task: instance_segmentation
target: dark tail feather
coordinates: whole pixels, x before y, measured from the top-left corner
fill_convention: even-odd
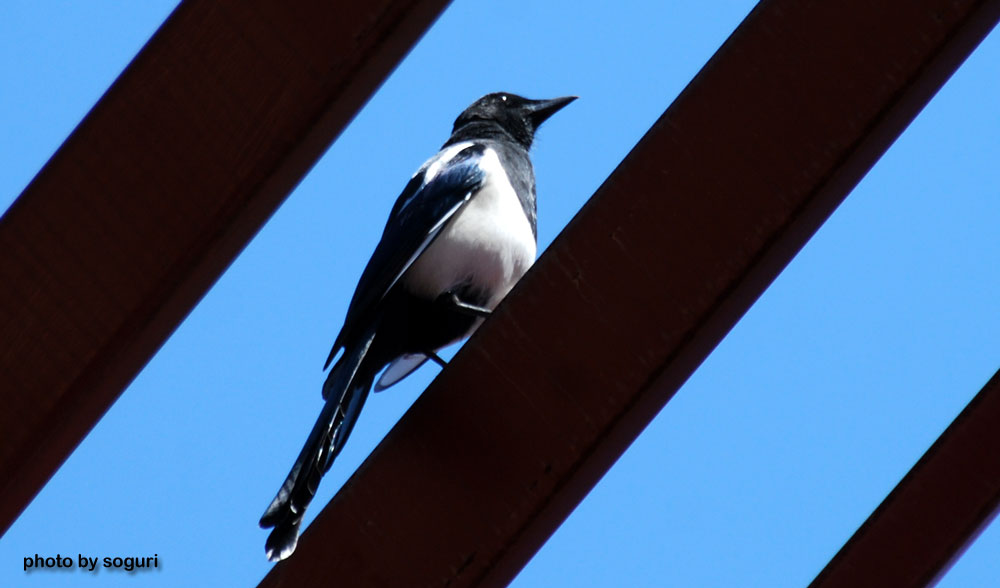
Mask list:
[[[323,394],[327,401],[287,478],[260,520],[261,528],[274,527],[265,544],[266,554],[270,561],[279,561],[288,557],[295,549],[304,512],[316,493],[320,480],[341,450],[356,421],[370,390],[374,374],[362,364],[371,342],[370,335],[364,342],[343,355],[328,375],[323,387]]]

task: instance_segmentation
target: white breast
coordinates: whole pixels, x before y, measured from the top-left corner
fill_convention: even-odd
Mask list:
[[[480,163],[486,174],[484,185],[448,224],[437,238],[413,263],[402,278],[404,284],[411,292],[426,298],[433,298],[464,283],[470,283],[491,294],[487,306],[492,310],[534,262],[536,251],[536,243],[531,227],[518,198],[495,152],[487,148]]]

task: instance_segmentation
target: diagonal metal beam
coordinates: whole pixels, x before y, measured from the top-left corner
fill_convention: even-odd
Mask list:
[[[882,586],[923,586],[932,584],[943,575],[994,517],[1000,503],[1000,373],[998,371],[821,572],[810,586],[817,588],[853,587],[865,585]]]
[[[975,47],[1000,18],[1000,1],[914,0],[815,2],[771,0],[760,3],[568,226],[509,297],[408,412],[307,530],[294,557],[274,567],[261,587],[347,582],[352,585],[501,585],[511,580]]]
[[[0,418],[0,532],[4,532],[82,438],[446,5],[446,0],[283,1],[189,0],[180,5],[0,220]]]

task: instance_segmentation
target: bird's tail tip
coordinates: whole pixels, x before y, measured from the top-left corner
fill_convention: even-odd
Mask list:
[[[265,543],[265,553],[268,560],[276,562],[286,559],[293,553],[297,545],[302,517],[302,513],[297,511],[291,500],[291,490],[294,484],[290,484],[286,482],[265,511],[259,521],[260,528],[273,528]]]
[[[288,558],[296,549],[299,536],[299,521],[289,524],[279,524],[273,529],[265,543],[265,553],[268,560],[272,562],[278,562]]]

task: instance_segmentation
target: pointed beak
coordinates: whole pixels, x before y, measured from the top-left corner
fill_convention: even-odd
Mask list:
[[[531,101],[525,107],[528,112],[528,116],[535,128],[537,128],[546,120],[558,111],[579,97],[575,96],[566,96],[554,99]]]

